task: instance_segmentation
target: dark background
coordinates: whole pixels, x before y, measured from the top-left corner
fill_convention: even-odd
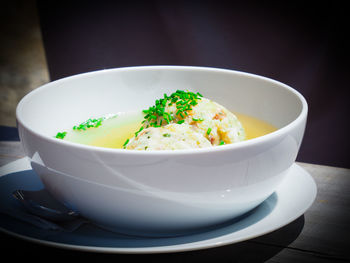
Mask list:
[[[244,71],[261,75],[275,79],[290,85],[304,95],[309,105],[309,118],[304,140],[297,161],[350,168],[347,151],[349,147],[349,108],[348,104],[349,96],[347,76],[349,70],[346,38],[349,32],[346,23],[346,5],[336,1],[305,2],[229,1],[38,1],[38,10],[51,81],[78,73],[108,68],[143,65],[187,65],[216,67]]]

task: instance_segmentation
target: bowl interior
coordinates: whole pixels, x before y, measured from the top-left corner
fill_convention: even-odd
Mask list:
[[[49,83],[27,95],[20,103],[17,109],[17,118],[29,128],[42,135],[53,136],[60,130],[66,130],[77,124],[91,117],[99,117],[106,114],[146,109],[165,93],[170,94],[178,89],[199,92],[206,97],[223,105],[230,110],[250,115],[270,123],[280,128],[288,124],[297,118],[302,111],[304,105],[297,93],[282,83],[267,78],[245,73],[219,69],[188,67],[176,67],[156,66],[154,67],[144,67],[124,68],[98,71],[74,76]]]

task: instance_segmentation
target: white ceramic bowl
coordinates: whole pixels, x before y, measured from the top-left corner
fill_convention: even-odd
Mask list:
[[[253,209],[271,195],[284,177],[295,160],[303,137],[307,114],[307,103],[299,93],[287,85],[261,76],[229,70],[199,67],[167,66],[145,66],[104,70],[77,75],[49,83],[31,92],[22,99],[17,108],[17,119],[20,137],[27,156],[31,159],[33,168],[39,175],[46,188],[57,198],[66,204],[77,209],[85,217],[106,228],[125,233],[140,235],[177,235],[225,222]],[[54,138],[55,134],[87,119],[113,113],[146,109],[165,93],[169,94],[178,89],[196,91],[232,110],[253,116],[266,121],[278,127],[277,131],[255,139],[224,146],[191,150],[163,151],[148,152],[101,148],[72,143]]]

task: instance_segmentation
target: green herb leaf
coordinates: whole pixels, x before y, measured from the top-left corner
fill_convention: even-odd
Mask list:
[[[84,131],[89,128],[95,127],[96,128],[102,125],[102,123],[106,118],[104,117],[100,117],[102,118],[95,119],[91,119],[91,118],[84,122],[78,125],[73,127],[73,130],[81,131],[84,130]]]
[[[124,150],[125,149],[127,144],[129,143],[129,139],[127,139],[123,145]]]
[[[206,134],[209,135],[210,135],[210,134],[212,130],[211,128],[208,128]]]
[[[64,139],[65,135],[66,137],[67,132],[58,132],[56,136],[54,137],[60,139]]]
[[[135,133],[135,137],[139,136],[138,135],[144,128],[142,125],[139,130],[136,132]]]
[[[188,92],[182,90],[178,90],[169,96],[165,93],[162,98],[156,100],[154,105],[149,107],[149,108],[142,111],[145,113],[143,124],[146,121],[148,121],[149,125],[153,127],[159,127],[163,125],[163,118],[168,124],[174,119],[165,109],[167,105],[170,106],[174,103],[176,103],[177,112],[176,112],[175,116],[180,116],[178,117],[184,118],[189,115],[188,112],[192,110],[192,106],[194,106],[198,104],[197,100],[199,100],[203,97],[200,93]],[[184,122],[180,122],[180,124]]]

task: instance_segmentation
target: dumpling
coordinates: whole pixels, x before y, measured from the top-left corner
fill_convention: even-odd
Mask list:
[[[164,126],[170,123],[187,124],[195,131],[201,134],[208,139],[213,146],[233,143],[245,140],[245,132],[243,126],[235,115],[223,106],[217,103],[192,92],[178,91],[169,96],[164,95],[164,99],[157,100],[156,105],[145,111],[146,115],[145,118],[146,120],[143,124],[143,128]]]
[[[212,146],[208,139],[200,133],[195,131],[190,125],[184,123],[182,124],[172,123],[167,125],[159,127],[149,127],[139,132],[135,137],[131,138],[127,145],[126,144],[126,149],[143,150],[175,150],[184,149],[199,148],[210,147]]]

